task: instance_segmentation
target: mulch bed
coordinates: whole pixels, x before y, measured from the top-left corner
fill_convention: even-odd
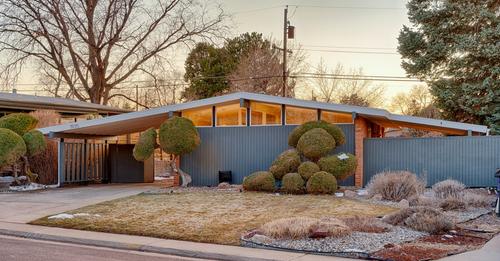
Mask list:
[[[420,242],[433,243],[437,243],[454,245],[471,246],[480,246],[487,242],[488,240],[484,238],[477,237],[464,235],[431,235],[419,239],[418,241]]]
[[[403,245],[386,248],[375,253],[371,257],[384,260],[412,261],[421,260],[428,260],[441,258],[447,256],[449,251],[448,249],[442,249],[438,248],[430,247],[423,245],[403,244]]]

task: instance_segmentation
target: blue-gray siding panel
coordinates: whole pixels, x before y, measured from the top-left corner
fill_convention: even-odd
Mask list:
[[[288,134],[297,126],[255,126],[253,127],[230,127],[198,128],[201,139],[201,144],[195,151],[182,157],[181,162],[181,168],[192,176],[193,186],[204,186],[208,185],[213,186],[218,184],[218,170],[232,170],[233,183],[242,183],[244,177],[256,171],[263,170],[267,170],[277,155],[289,148],[288,143]],[[346,144],[336,148],[335,152],[345,152],[354,153],[354,125],[350,124],[339,125],[346,135]],[[342,184],[353,185],[354,183],[352,176]]]
[[[385,170],[409,170],[418,174],[426,173],[428,186],[445,179],[450,178],[458,180],[471,187],[495,186],[494,175],[496,168],[500,168],[500,136],[469,136],[465,137],[410,138],[364,139],[364,185],[368,182],[373,175]]]

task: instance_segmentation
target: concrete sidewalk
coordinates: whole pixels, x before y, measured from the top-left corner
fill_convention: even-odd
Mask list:
[[[243,247],[201,243],[136,236],[85,231],[29,225],[16,223],[0,222],[0,235],[13,236],[32,239],[101,247],[106,247],[116,249],[147,252],[186,257],[220,260],[224,260],[245,261],[249,260],[264,261],[274,260],[283,261],[312,261],[353,260],[349,259],[314,255],[300,253],[248,248]]]
[[[104,184],[61,188],[35,191],[31,192],[0,193],[0,218],[0,222],[22,223],[26,223],[45,216],[59,213],[106,201],[137,194],[159,187],[160,183],[141,183],[137,184]]]

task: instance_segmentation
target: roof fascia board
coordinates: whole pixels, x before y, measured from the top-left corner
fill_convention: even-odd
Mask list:
[[[389,116],[389,120],[404,122],[409,122],[417,124],[434,126],[438,127],[454,129],[458,129],[466,131],[470,131],[484,133],[488,132],[488,127],[483,125],[479,125],[464,123],[435,119],[411,116],[408,116],[392,114]]]

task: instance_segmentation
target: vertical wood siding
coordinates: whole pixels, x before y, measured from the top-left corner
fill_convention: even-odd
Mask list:
[[[372,176],[384,170],[409,170],[419,175],[425,174],[429,186],[448,178],[459,180],[469,187],[495,186],[496,182],[494,176],[495,170],[500,167],[500,136],[468,136],[466,137],[408,138],[382,138],[364,140],[364,184],[366,185]]]
[[[233,183],[239,184],[242,183],[244,177],[256,171],[269,169],[272,162],[279,154],[285,150],[289,149],[288,142],[288,134],[297,126],[252,126],[250,127],[226,127],[198,128],[201,139],[201,144],[195,151],[182,157],[181,162],[181,168],[192,176],[193,186],[214,186],[218,184],[218,171],[231,170],[233,177]],[[334,153],[339,152],[343,152],[354,153],[354,125],[350,124],[342,124],[340,125],[346,136],[346,144],[335,149]],[[348,185],[354,185],[352,177],[343,182]]]
[[[108,150],[108,144],[100,143],[64,143],[63,172],[62,183],[98,182],[108,179],[108,168],[107,164]]]

